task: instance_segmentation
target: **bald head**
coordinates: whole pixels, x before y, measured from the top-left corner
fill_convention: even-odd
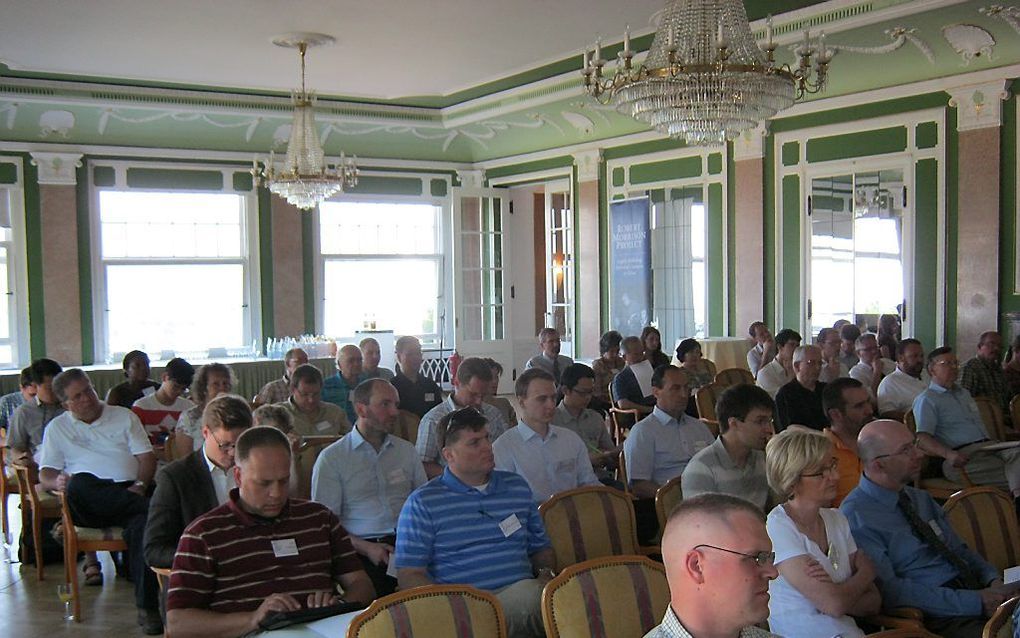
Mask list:
[[[909,430],[905,424],[891,419],[879,419],[866,424],[861,430],[858,437],[859,456],[864,463],[872,461],[877,456],[887,453],[893,449],[895,443],[902,439],[904,433],[909,436]]]
[[[363,367],[363,356],[362,352],[358,346],[349,343],[338,350],[336,360],[337,367],[343,377],[349,380],[354,380],[362,373]]]
[[[858,453],[865,467],[864,473],[871,481],[884,488],[896,491],[916,480],[920,470],[923,455],[916,445],[916,437],[905,424],[895,420],[881,419],[865,425],[858,436]]]

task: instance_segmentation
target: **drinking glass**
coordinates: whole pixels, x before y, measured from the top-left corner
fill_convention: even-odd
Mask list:
[[[64,605],[64,619],[69,621],[73,620],[73,614],[71,610],[72,593],[70,584],[65,583],[57,585],[57,593],[59,598]]]

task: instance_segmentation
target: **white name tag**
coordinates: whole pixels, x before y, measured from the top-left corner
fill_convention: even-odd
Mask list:
[[[388,484],[394,484],[403,482],[407,479],[403,469],[398,468],[391,471],[388,476]]]
[[[1004,570],[1003,579],[1004,584],[1011,584],[1020,581],[1020,566],[1014,566]]]
[[[576,470],[576,466],[575,459],[568,459],[558,462],[556,469],[556,474],[573,474]]]
[[[510,515],[500,522],[499,526],[505,537],[508,537],[518,530],[522,527],[521,523],[515,514],[511,513]]]
[[[295,540],[291,538],[292,539],[281,539],[271,541],[274,553],[274,555],[278,558],[298,555],[298,549]]]
[[[321,432],[329,430],[333,427],[328,421],[322,421],[315,425],[316,429]]]
[[[348,397],[347,397],[349,402],[353,402],[354,401],[353,396],[353,390],[352,390],[348,392]]]
[[[929,525],[935,533],[937,537],[941,539],[944,536],[943,531],[935,520],[930,520],[928,523]]]
[[[156,392],[156,388],[152,387],[147,387],[142,390],[143,397],[147,397],[154,394]]]
[[[424,396],[424,400],[427,402],[431,402],[435,400],[435,396],[434,393],[425,393]]]

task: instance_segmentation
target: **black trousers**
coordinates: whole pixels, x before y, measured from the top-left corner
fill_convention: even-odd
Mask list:
[[[158,584],[154,574],[145,563],[143,539],[150,499],[128,490],[132,482],[117,482],[99,478],[87,473],[73,474],[68,483],[66,494],[72,518],[77,525],[98,528],[119,526],[124,528],[123,537],[128,547],[128,565],[134,584],[137,607],[149,610],[159,610]]]
[[[369,577],[375,589],[377,598],[394,593],[397,586],[397,580],[386,573],[388,568],[388,564],[376,565],[369,559],[360,553],[357,555],[360,560],[365,571]],[[376,539],[364,539],[369,542],[380,542],[395,546],[395,536],[389,536]]]

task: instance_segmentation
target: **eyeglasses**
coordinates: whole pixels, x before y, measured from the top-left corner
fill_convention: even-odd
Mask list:
[[[891,453],[878,455],[872,458],[876,460],[883,458],[906,454],[910,453],[919,446],[919,442],[918,437],[915,435],[911,443],[905,445],[898,450]]]
[[[744,557],[753,560],[758,567],[764,567],[773,566],[775,559],[775,552],[769,551],[763,551],[752,554],[732,550],[708,544],[699,544],[692,549],[709,548]]]
[[[959,361],[943,360],[938,360],[940,361],[935,361],[933,365],[941,365],[945,366],[949,368],[959,368]]]
[[[216,443],[220,451],[225,453],[229,452],[234,451],[236,447],[236,443],[221,443],[212,430],[210,428],[209,434],[213,439]]]
[[[591,396],[594,390],[580,390],[576,388],[564,388],[574,394],[584,397]]]
[[[838,462],[835,458],[828,466],[823,467],[819,472],[803,474],[799,475],[803,478],[816,477],[824,476],[822,475],[826,474],[834,474],[838,472]]]

